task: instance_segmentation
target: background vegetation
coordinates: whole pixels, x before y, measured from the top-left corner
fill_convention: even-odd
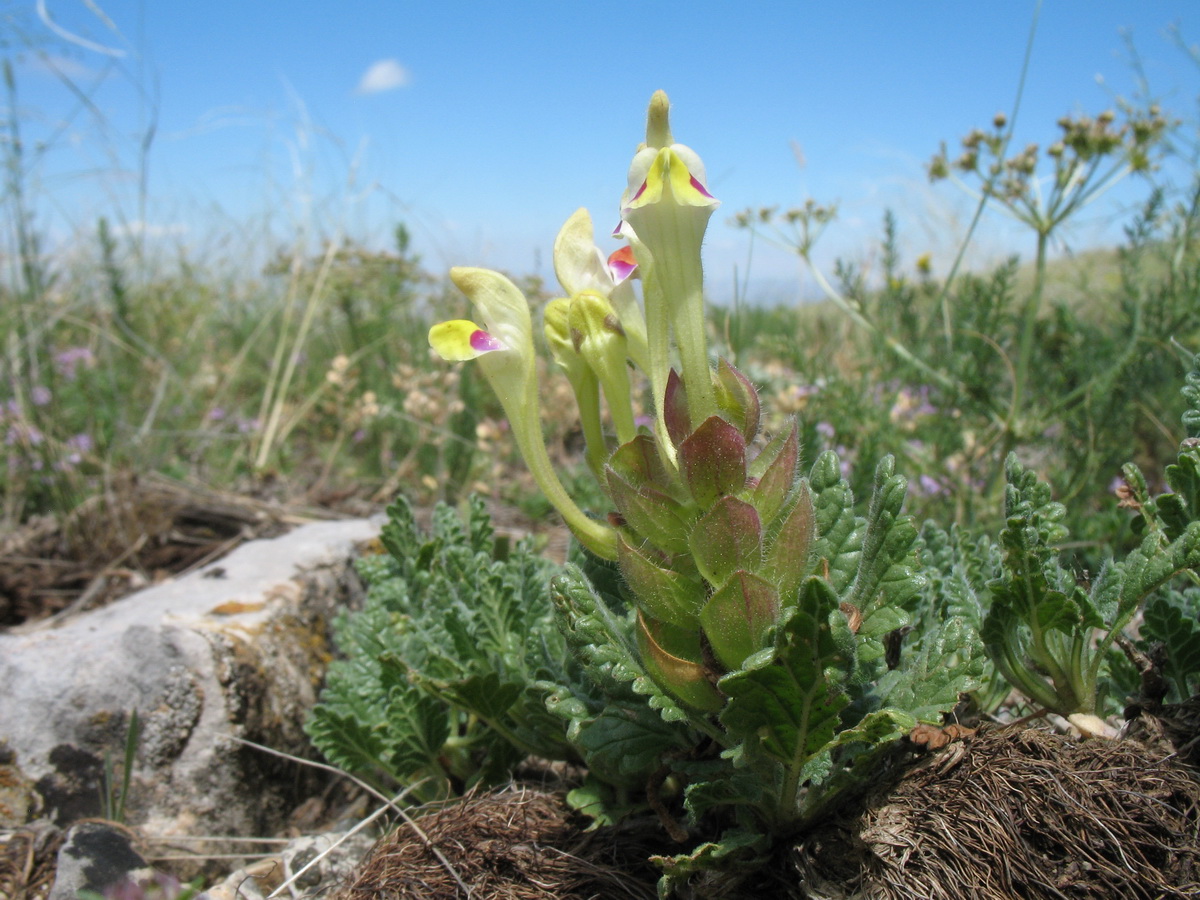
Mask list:
[[[761,386],[769,433],[798,415],[809,464],[825,449],[837,449],[858,497],[868,496],[875,461],[889,452],[910,481],[909,512],[948,524],[993,527],[1001,514],[1004,457],[1011,450],[1049,482],[1069,511],[1072,542],[1081,570],[1096,567],[1109,547],[1130,547],[1129,512],[1120,508],[1121,465],[1132,458],[1151,474],[1173,457],[1181,440],[1179,386],[1200,335],[1200,261],[1196,237],[1200,182],[1178,179],[1194,169],[1193,126],[1148,103],[1047,125],[1046,148],[1008,149],[1005,117],[963,138],[963,154],[936,153],[930,175],[957,179],[987,207],[1007,211],[1034,231],[1039,253],[1030,261],[1013,258],[991,271],[934,273],[927,258],[904,259],[892,216],[882,221],[879,243],[820,277],[830,300],[762,309],[715,297],[711,325],[717,347]],[[356,498],[382,505],[401,492],[420,505],[477,490],[537,517],[546,513],[514,453],[500,411],[471,368],[453,369],[431,359],[425,335],[431,322],[466,312],[466,302],[412,251],[406,225],[397,222],[390,247],[366,247],[337,233],[314,247],[304,239],[251,248],[245,257],[270,260],[235,271],[208,269],[177,250],[100,219],[70,247],[48,253],[36,214],[37,154],[23,144],[16,83],[5,65],[9,113],[4,125],[3,270],[0,274],[0,530],[11,530],[39,514],[64,514],[126,473],[157,472],[182,481],[318,505]],[[1073,258],[1053,256],[1062,225],[1110,184],[1127,176],[1140,179],[1146,202],[1128,214],[1122,246]],[[835,226],[833,210],[811,202],[794,210],[741,212],[732,224],[786,244],[805,260],[822,229]],[[543,422],[552,446],[580,492],[590,489],[566,384],[543,408],[563,411]],[[554,288],[514,273],[538,306],[552,297]]]

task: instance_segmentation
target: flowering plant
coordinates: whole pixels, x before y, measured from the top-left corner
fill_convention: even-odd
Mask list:
[[[586,562],[554,580],[554,597],[569,643],[596,683],[612,689],[604,703],[562,685],[546,684],[548,706],[568,722],[567,733],[595,772],[654,770],[653,798],[664,785],[684,787],[685,811],[696,828],[706,819],[726,829],[722,840],[666,862],[669,881],[732,853],[754,853],[765,832],[788,833],[820,812],[876,758],[920,722],[936,723],[974,683],[980,664],[977,638],[960,618],[930,623],[904,655],[896,652],[923,582],[915,570],[917,529],[900,511],[907,484],[888,457],[879,464],[867,516],[858,516],[835,454],[826,452],[804,476],[795,423],[770,436],[760,434],[760,400],[752,382],[728,362],[708,359],[700,246],[715,206],[700,156],[671,136],[667,96],[659,91],[649,103],[646,137],[630,165],[617,233],[628,245],[610,256],[594,246],[590,216],[583,209],[567,220],[554,246],[554,266],[565,295],[546,306],[543,331],[552,356],[572,384],[587,444],[586,457],[612,505],[603,520],[586,515],[568,496],[548,460],[540,430],[532,323],[528,303],[507,277],[479,269],[452,269],[451,277],[470,299],[482,323],[460,320],[434,325],[429,342],[446,360],[476,360],[505,408],[523,456],[539,484],[588,553]],[[633,368],[648,382],[653,416],[640,426],[633,413]],[[658,802],[665,823],[681,840],[686,832]],[[640,703],[658,711],[657,723],[632,709]],[[633,277],[641,282],[641,305],[634,296]]]
[[[526,547],[500,548],[477,501],[462,525],[446,507],[436,512],[432,537],[421,537],[406,502],[395,503],[381,539],[390,556],[366,559],[361,568],[371,586],[365,609],[337,625],[347,661],[336,665],[308,731],[327,757],[368,777],[446,788],[505,778],[516,762],[531,755],[580,763],[589,774],[568,798],[601,823],[642,805],[655,810],[672,838],[694,849],[663,859],[662,897],[686,881],[701,896],[725,896],[746,869],[895,766],[905,747],[929,738],[968,694],[986,712],[1015,686],[1039,707],[1066,715],[1095,712],[1118,679],[1110,650],[1136,611],[1145,610],[1144,633],[1166,650],[1124,642],[1135,652],[1169,656],[1163,672],[1181,697],[1195,680],[1200,637],[1187,612],[1198,607],[1196,590],[1167,590],[1177,575],[1200,578],[1200,358],[1187,381],[1186,439],[1166,476],[1171,492],[1152,497],[1138,468],[1127,466],[1125,498],[1145,539],[1122,563],[1109,562],[1086,589],[1059,560],[1062,511],[1045,483],[1010,458],[1005,523],[998,542],[962,529],[917,528],[902,508],[908,484],[887,455],[876,465],[867,503],[857,505],[836,452],[823,452],[803,471],[797,420],[765,416],[752,381],[726,361],[708,359],[700,249],[714,200],[698,155],[672,139],[665,95],[651,100],[646,141],[633,158],[617,234],[626,245],[610,255],[597,249],[588,212],[573,213],[555,241],[554,264],[563,292],[543,309],[541,334],[576,398],[588,463],[607,501],[601,518],[582,511],[562,485],[542,442],[533,315],[517,286],[495,271],[455,268],[451,277],[473,302],[478,321],[445,322],[430,330],[430,343],[447,360],[476,360],[507,413],[517,443],[541,488],[579,539],[569,566],[553,566]]]

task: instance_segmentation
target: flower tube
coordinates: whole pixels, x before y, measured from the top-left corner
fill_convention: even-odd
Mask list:
[[[450,271],[451,280],[467,295],[484,323],[483,327],[467,320],[454,320],[434,325],[429,334],[430,346],[447,361],[478,360],[481,369],[503,407],[522,455],[539,487],[581,542],[598,555],[608,559],[616,559],[616,535],[612,528],[586,516],[565,491],[554,470],[546,450],[540,424],[535,356],[530,313],[525,297],[511,281],[499,273],[479,268],[457,267]]]

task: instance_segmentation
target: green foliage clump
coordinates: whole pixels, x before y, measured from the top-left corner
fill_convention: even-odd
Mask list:
[[[500,781],[527,754],[555,760],[575,758],[563,721],[546,710],[542,682],[572,684],[577,676],[556,622],[548,588],[555,565],[535,554],[525,542],[508,547],[496,538],[483,502],[473,498],[464,523],[448,505],[436,507],[431,534],[421,533],[406,499],[392,504],[381,538],[387,553],[363,558],[358,566],[368,588],[364,609],[343,615],[335,625],[336,643],[343,658],[332,662],[324,691],[305,728],[316,745],[332,763],[381,787],[392,787],[428,779],[423,795],[434,796],[478,782]]]
[[[645,729],[633,734],[624,721],[595,719],[572,723],[609,736],[593,738],[616,756],[655,749],[666,772],[685,786],[683,804],[693,828],[721,832],[720,839],[664,862],[668,884],[701,869],[728,863],[731,856],[751,856],[770,847],[766,835],[788,835],[819,817],[833,803],[862,788],[903,736],[920,722],[939,724],[964,693],[976,687],[984,664],[978,637],[968,620],[945,609],[924,614],[921,631],[904,640],[921,614],[917,606],[926,582],[916,567],[917,528],[901,511],[906,483],[887,458],[878,467],[867,516],[856,515],[853,496],[834,454],[827,452],[816,461],[809,475],[817,521],[813,568],[784,607],[764,648],[714,681],[724,704],[715,715],[694,708],[660,685],[634,641],[636,618],[622,598],[593,586],[607,566],[593,559],[588,573],[576,567],[555,579],[554,595],[572,646],[596,681],[627,683],[666,722],[684,724],[693,736],[691,753],[682,754],[664,739],[654,748]]]
[[[917,525],[903,509],[908,484],[887,456],[875,470],[870,499],[861,512],[836,453],[823,452],[798,484],[812,496],[813,536],[805,571],[757,650],[733,669],[711,664],[719,709],[697,706],[667,687],[639,644],[639,611],[619,565],[576,548],[565,568],[537,557],[526,544],[499,550],[482,501],[472,500],[465,522],[441,505],[429,536],[418,529],[407,501],[394,503],[382,540],[388,552],[359,563],[369,587],[365,608],[338,621],[336,639],[346,658],[333,663],[325,692],[307,728],[330,761],[383,787],[422,782],[429,796],[505,778],[526,755],[580,763],[588,775],[569,799],[601,823],[647,806],[658,812],[675,837],[694,841],[691,851],[661,859],[664,892],[712,869],[731,873],[765,859],[778,839],[799,832],[860,792],[898,757],[902,738],[921,722],[940,726],[968,694],[986,714],[1015,688],[1037,706],[1059,714],[1112,713],[1138,684],[1114,649],[1142,611],[1140,649],[1154,656],[1174,700],[1200,689],[1200,501],[1200,434],[1200,363],[1197,356],[1185,390],[1187,438],[1166,475],[1167,492],[1151,495],[1135,466],[1126,469],[1142,544],[1087,579],[1062,556],[1065,510],[1046,483],[1010,456],[1006,470],[1006,521],[997,538],[959,526]]]
[[[934,601],[962,612],[980,631],[993,671],[980,704],[986,711],[1000,701],[1005,685],[995,679],[996,673],[1042,709],[1063,715],[1114,712],[1134,685],[1123,674],[1126,666],[1114,661],[1113,649],[1139,612],[1144,612],[1141,643],[1145,649],[1161,643],[1164,673],[1176,699],[1185,699],[1200,672],[1200,627],[1196,623],[1196,584],[1200,575],[1200,429],[1200,356],[1196,358],[1183,393],[1189,407],[1182,417],[1188,433],[1175,462],[1165,468],[1166,492],[1151,497],[1141,470],[1132,463],[1125,465],[1125,504],[1139,511],[1133,530],[1141,535],[1140,544],[1119,560],[1107,559],[1092,579],[1065,563],[1060,549],[1068,536],[1065,505],[1052,500],[1051,487],[1011,455],[1007,461],[1006,520],[997,544],[983,535],[964,540],[961,530],[946,532],[931,524],[924,530],[926,567],[940,597]],[[1181,575],[1194,586],[1180,591],[1170,586]]]

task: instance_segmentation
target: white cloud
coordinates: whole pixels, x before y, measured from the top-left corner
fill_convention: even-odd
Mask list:
[[[376,61],[366,71],[359,82],[356,92],[360,94],[373,94],[393,90],[406,86],[411,79],[408,70],[393,58]]]

